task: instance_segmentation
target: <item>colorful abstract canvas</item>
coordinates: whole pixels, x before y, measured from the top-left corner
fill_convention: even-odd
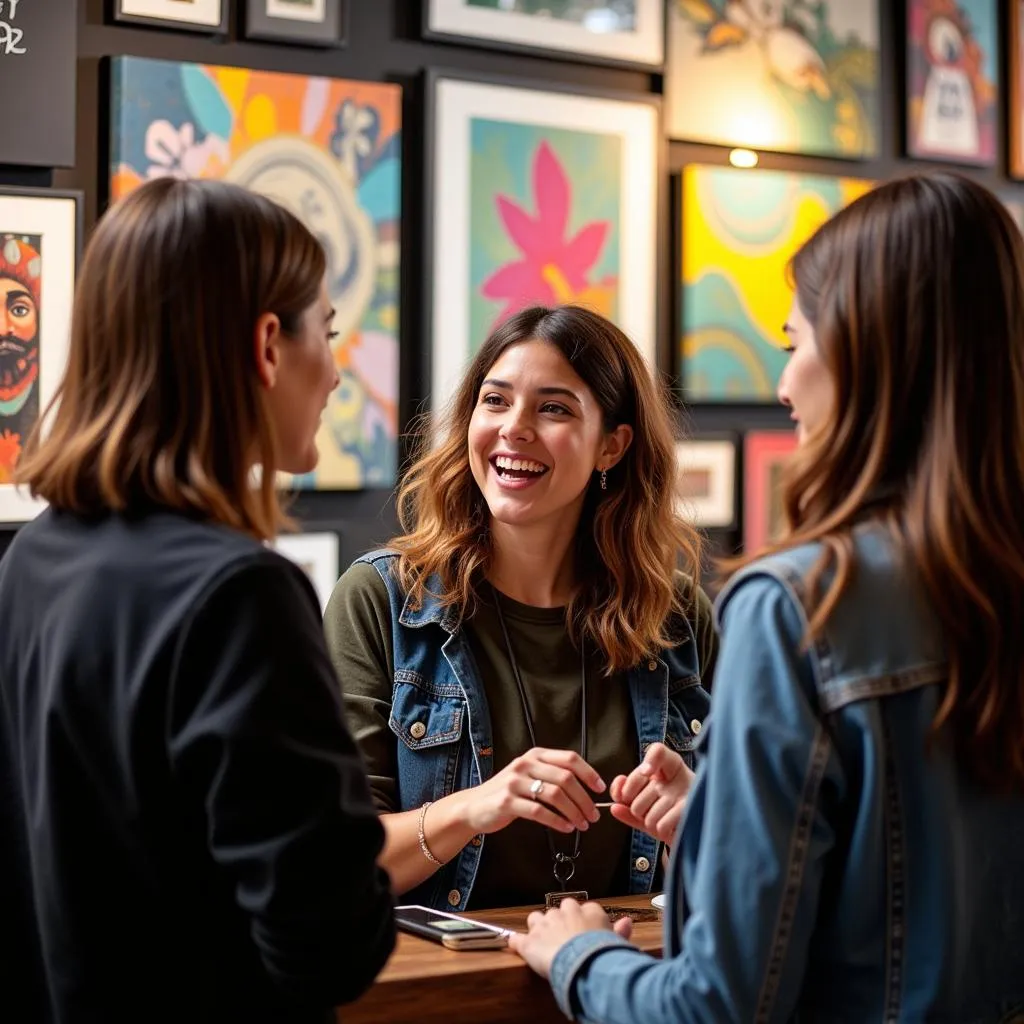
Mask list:
[[[396,474],[398,420],[401,98],[399,86],[136,58],[114,59],[111,129],[111,195],[116,199],[149,178],[162,175],[226,179],[265,194],[291,209],[323,243],[328,259],[327,287],[336,312],[334,328],[338,333],[335,356],[341,382],[329,401],[317,440],[321,461],[314,472],[292,480],[300,488],[331,489],[391,486]]]
[[[997,151],[998,65],[997,0],[909,0],[907,11],[907,144],[910,155],[981,165],[994,165]]]
[[[683,388],[687,401],[722,402],[774,402],[778,380],[786,360],[782,330],[793,297],[785,277],[787,264],[800,245],[833,214],[872,187],[870,181],[794,173],[692,165],[682,174],[681,345]]]
[[[451,394],[472,355],[501,321],[527,305],[575,302],[589,307],[618,323],[653,363],[657,172],[655,107],[651,104],[500,86],[443,78],[436,83],[437,123],[433,164],[432,404],[437,410]]]
[[[668,43],[665,84],[668,135],[677,139],[791,153],[859,159],[876,156],[879,144],[879,0],[669,0]]]

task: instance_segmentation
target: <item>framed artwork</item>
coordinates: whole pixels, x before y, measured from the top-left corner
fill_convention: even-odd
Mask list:
[[[781,536],[785,523],[782,501],[782,475],[788,456],[797,448],[797,437],[794,431],[765,431],[748,433],[744,439],[744,508],[743,545],[746,552],[753,552]]]
[[[438,410],[452,393],[472,356],[497,324],[516,311],[535,304],[577,303],[595,309],[622,328],[654,367],[656,356],[655,312],[658,187],[661,148],[657,100],[627,100],[615,95],[526,86],[499,79],[467,79],[454,73],[428,73],[427,176],[427,236],[432,265],[428,288],[432,342],[431,407]]]
[[[290,479],[294,487],[324,490],[392,486],[396,474],[398,425],[401,130],[401,92],[399,86],[127,57],[112,61],[111,196],[122,196],[147,179],[160,175],[226,179],[262,193],[292,210],[324,244],[328,259],[328,290],[335,309],[335,357],[341,382],[330,398],[317,439],[321,459],[315,472]]]
[[[736,526],[736,441],[732,438],[713,439],[708,437],[678,442],[676,447],[678,471],[677,486],[677,500],[681,513],[694,525],[710,528],[730,529]]]
[[[245,0],[244,35],[249,39],[332,47],[342,46],[346,41],[349,0]]]
[[[332,532],[316,532],[303,534],[284,534],[277,537],[270,543],[271,547],[296,564],[308,575],[317,593],[323,613],[339,576],[339,540],[337,534]]]
[[[11,99],[18,128],[0,134],[0,164],[50,168],[74,166],[76,123],[77,0],[4,0],[0,5],[0,94]]]
[[[81,234],[81,193],[0,187],[0,522],[21,522],[33,518],[46,504],[31,497],[26,490],[13,485],[12,477],[26,440],[54,395],[66,368],[75,278]]]
[[[996,0],[907,0],[907,150],[911,156],[987,166],[996,164],[999,67]]]
[[[171,28],[215,34],[228,33],[229,0],[113,0],[115,21],[164,28]]]
[[[873,186],[861,179],[718,166],[690,165],[681,175],[681,316],[680,349],[683,391],[687,402],[774,402],[777,383],[786,361],[783,327],[793,298],[786,279],[787,265],[799,247],[833,214]]]
[[[1010,14],[1010,36],[1008,47],[1010,68],[1008,98],[1009,140],[1009,172],[1012,177],[1024,180],[1024,0],[1009,0]]]
[[[667,130],[670,138],[704,143],[837,158],[868,159],[878,154],[880,129],[879,0],[668,0],[668,31],[665,85]]]
[[[660,68],[664,59],[664,0],[423,0],[424,34],[427,38],[474,43],[481,46],[525,52],[535,51],[564,59]]]

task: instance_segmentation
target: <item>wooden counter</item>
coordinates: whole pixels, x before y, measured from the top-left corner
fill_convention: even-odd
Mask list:
[[[534,974],[519,957],[507,950],[452,951],[418,936],[399,932],[396,948],[374,985],[360,1000],[339,1010],[337,1020],[346,1024],[399,1024],[406,1021],[427,1024],[457,1024],[463,1022],[506,1024],[527,1021],[531,1024],[565,1024],[566,1018],[558,1008],[547,982]],[[644,950],[660,956],[662,949],[662,920],[635,920],[632,942]],[[524,930],[526,917],[534,906],[470,913],[465,915],[510,929]],[[601,900],[606,907],[651,911],[650,896],[634,896]]]

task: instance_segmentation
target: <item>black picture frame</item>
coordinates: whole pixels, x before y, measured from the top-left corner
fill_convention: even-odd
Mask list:
[[[146,15],[125,12],[124,7],[126,0],[110,0],[112,9],[112,20],[116,23],[215,36],[227,36],[229,30],[230,0],[216,0],[220,3],[219,21],[216,25],[212,25],[173,18],[164,18],[157,15]],[[167,5],[174,0],[161,0]]]
[[[642,71],[648,73],[662,73],[666,65],[667,36],[664,12],[660,12],[659,23],[661,50],[660,58],[649,60],[615,56],[608,53],[582,52],[569,46],[550,45],[509,40],[490,36],[433,27],[432,22],[434,15],[432,0],[421,0],[422,13],[421,24],[422,39],[439,42],[458,44],[562,61],[569,61],[600,66]],[[656,6],[658,0],[638,0]]]
[[[243,0],[241,5],[242,19],[241,36],[248,40],[302,45],[325,48],[340,48],[347,45],[350,8],[350,0],[324,0],[325,8],[324,20],[320,22],[283,18],[269,14],[268,9],[275,0]]]

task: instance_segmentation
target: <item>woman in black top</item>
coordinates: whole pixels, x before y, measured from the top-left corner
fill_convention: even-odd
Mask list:
[[[263,544],[286,523],[273,489],[276,471],[309,472],[318,461],[313,436],[337,378],[329,344],[333,313],[324,288],[325,258],[319,243],[292,215],[267,200],[225,183],[160,179],[142,187],[106,213],[88,247],[75,298],[69,363],[47,435],[33,434],[17,469],[18,478],[51,507],[19,533],[0,565],[0,925],[3,999],[27,1021],[320,1021],[366,988],[393,948],[392,904],[385,874],[375,863],[383,838],[356,749],[343,723],[336,680],[325,649],[316,596],[302,572]]]

